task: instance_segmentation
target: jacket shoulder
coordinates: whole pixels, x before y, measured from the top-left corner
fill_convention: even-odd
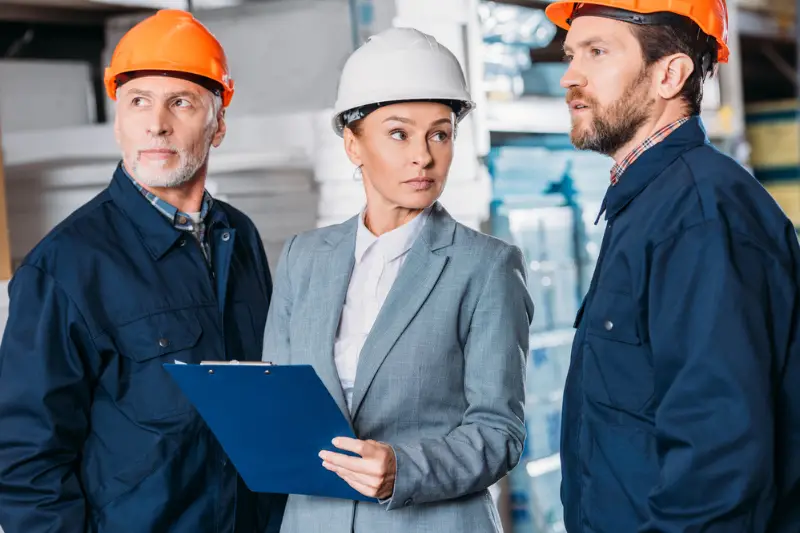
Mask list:
[[[785,248],[785,236],[793,231],[791,222],[772,196],[750,172],[735,160],[708,143],[683,153],[648,193],[649,201],[644,204],[648,220],[659,221],[660,229],[651,236],[655,243],[667,241],[701,224],[717,226],[723,232],[741,242],[756,243],[764,250],[780,256]]]
[[[355,221],[354,217],[341,223],[313,229],[298,233],[290,239],[291,243],[291,249],[293,256],[296,252],[311,252],[330,245],[330,243],[335,243],[353,230],[353,225]]]
[[[114,208],[108,189],[104,189],[93,198],[73,212],[49,231],[25,256],[20,265],[34,266],[53,276],[56,265],[74,264],[74,260],[81,257],[87,246],[91,246],[93,239],[108,238],[108,232],[98,232],[97,228],[110,228],[109,211]]]
[[[479,259],[494,258],[510,253],[521,252],[518,246],[503,240],[498,237],[484,233],[469,227],[457,221],[454,239],[454,245],[459,253],[466,251],[471,255],[475,256]]]
[[[733,230],[759,240],[784,228],[790,221],[774,198],[754,176],[734,159],[710,146],[703,146],[684,155],[684,161],[691,175],[691,184],[703,222],[718,222]]]
[[[346,222],[309,230],[298,233],[285,240],[279,263],[286,263],[286,269],[292,278],[303,275],[305,269],[301,267],[311,263],[310,259],[318,250],[327,249],[341,241],[351,230],[348,226],[355,218]]]

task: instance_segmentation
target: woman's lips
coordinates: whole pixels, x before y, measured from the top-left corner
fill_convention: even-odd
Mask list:
[[[407,181],[403,183],[418,191],[428,190],[428,189],[432,188],[436,181],[431,178],[423,177],[419,177]]]

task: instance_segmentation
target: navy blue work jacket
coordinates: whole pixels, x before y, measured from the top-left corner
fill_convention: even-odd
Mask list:
[[[9,285],[10,313],[0,349],[0,526],[8,533],[248,533],[265,531],[271,498],[249,492],[213,435],[161,365],[167,362],[199,363],[203,360],[261,360],[264,326],[273,284],[258,230],[244,214],[216,200],[207,219],[213,267],[206,262],[198,241],[190,234],[177,229],[143,197],[119,166],[109,187],[70,216],[44,238],[19,267]]]
[[[576,320],[577,326],[563,404],[562,443],[562,495],[568,533],[797,533],[800,529],[800,365],[799,322],[800,250],[793,226],[764,188],[745,169],[710,145],[699,119],[695,116],[660,143],[643,153],[608,190],[604,203],[608,223],[592,283]]]

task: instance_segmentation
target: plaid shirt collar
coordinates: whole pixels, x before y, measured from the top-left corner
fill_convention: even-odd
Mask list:
[[[671,133],[688,121],[691,117],[684,117],[662,128],[650,136],[634,149],[622,160],[618,163],[615,163],[611,170],[610,180],[612,186],[617,184],[621,176],[627,168],[647,150],[665,139]]]
[[[211,210],[213,203],[213,199],[206,189],[205,189],[201,206],[200,219],[199,223],[195,223],[191,217],[186,213],[180,211],[175,207],[144,188],[125,170],[124,166],[120,165],[124,173],[150,204],[170,222],[174,228],[192,234],[200,246],[206,260],[210,265],[211,257],[211,252],[210,245],[207,239],[207,226],[206,219]]]
[[[197,232],[198,230],[190,216],[186,213],[180,211],[175,207],[144,188],[123,168],[124,173],[134,185],[143,195],[176,229],[193,232]],[[201,206],[200,219],[202,225],[211,209],[213,202],[212,196],[205,190]]]

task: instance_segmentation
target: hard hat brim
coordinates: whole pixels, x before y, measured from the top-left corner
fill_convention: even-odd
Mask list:
[[[726,42],[727,34],[727,20],[723,21],[713,17],[700,17],[696,15],[697,9],[692,3],[674,3],[675,7],[667,8],[663,3],[655,2],[646,2],[642,0],[630,0],[623,2],[616,0],[593,0],[589,2],[579,2],[571,0],[558,0],[549,4],[545,9],[545,14],[552,23],[559,27],[568,31],[571,25],[570,20],[574,11],[576,4],[589,4],[626,10],[642,14],[651,14],[661,12],[669,12],[686,17],[696,23],[704,33],[715,38],[718,45],[717,61],[721,63],[727,63],[731,52]]]
[[[461,122],[476,106],[474,101],[461,98],[441,98],[421,97],[419,98],[405,98],[394,100],[387,100],[379,102],[369,102],[342,110],[334,113],[332,119],[332,127],[337,134],[342,138],[346,125],[343,118],[346,113],[367,106],[385,106],[409,102],[423,102],[442,103],[447,105],[451,102],[458,102],[461,107],[460,112],[456,113],[456,123]]]
[[[229,89],[216,80],[195,73],[171,70],[155,70],[141,69],[131,71],[121,72],[115,75],[111,74],[106,82],[108,84],[107,91],[112,100],[116,100],[116,96],[117,90],[130,80],[147,76],[162,76],[182,79],[196,84],[206,89],[221,98],[225,107],[230,101],[230,94],[226,102],[226,94]]]

